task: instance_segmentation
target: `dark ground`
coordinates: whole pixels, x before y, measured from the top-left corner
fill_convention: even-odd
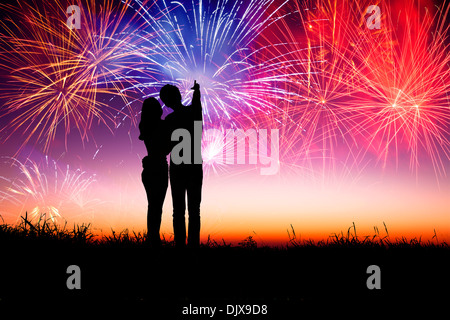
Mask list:
[[[388,246],[355,244],[334,244],[277,248],[266,248],[219,246],[202,247],[197,251],[180,252],[168,246],[156,252],[141,244],[111,244],[95,245],[66,243],[62,241],[13,240],[0,236],[1,261],[0,266],[0,309],[10,308],[24,312],[32,310],[37,313],[63,307],[67,311],[82,315],[91,310],[114,312],[124,311],[131,315],[144,313],[146,319],[208,319],[209,315],[197,316],[182,316],[183,307],[196,306],[214,306],[225,311],[215,315],[213,319],[303,319],[312,311],[317,319],[326,314],[339,317],[362,318],[399,314],[411,313],[418,309],[425,309],[430,316],[433,311],[446,308],[450,297],[450,246],[396,244]],[[226,314],[227,305],[267,305],[267,315],[237,317]],[[366,287],[367,267],[374,264],[381,268],[381,290],[370,290]],[[66,272],[68,265],[78,265],[81,269],[81,290],[68,290],[65,282],[69,276]]]

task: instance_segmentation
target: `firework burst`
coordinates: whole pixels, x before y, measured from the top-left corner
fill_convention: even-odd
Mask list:
[[[17,169],[19,173],[15,178],[0,177],[5,189],[0,192],[2,206],[7,206],[7,202],[15,208],[21,208],[18,216],[24,215],[26,211],[33,219],[37,219],[44,215],[53,221],[63,218],[61,214],[61,208],[66,208],[71,205],[75,205],[78,211],[89,207],[97,201],[95,200],[86,201],[91,186],[96,180],[95,175],[89,175],[85,172],[80,170],[71,170],[68,165],[64,168],[60,167],[56,161],[51,161],[46,156],[44,161],[40,164],[30,159],[22,162],[14,158],[8,158],[6,159],[13,172]]]
[[[448,25],[445,24],[450,6],[445,2],[432,13],[430,9],[421,12],[416,4],[408,2],[395,7],[383,2],[378,4],[383,12],[380,29],[369,29],[367,25],[369,1],[356,1],[317,0],[306,4],[298,1],[293,9],[302,25],[301,31],[293,30],[289,21],[283,21],[278,37],[297,47],[296,54],[302,63],[295,66],[299,74],[304,73],[303,77],[290,78],[286,84],[289,91],[297,92],[299,99],[285,107],[286,113],[299,124],[288,132],[292,139],[288,139],[289,143],[303,146],[305,160],[317,159],[310,167],[334,168],[336,162],[345,158],[357,165],[374,152],[384,169],[393,160],[399,167],[399,160],[407,154],[410,162],[409,166],[412,171],[418,171],[419,161],[431,160],[437,176],[445,174],[445,161],[449,159],[448,124],[450,115],[448,94],[449,84]]]
[[[292,75],[282,86],[291,94],[291,101],[287,103],[279,101],[284,111],[285,119],[281,122],[289,124],[282,128],[284,144],[281,150],[285,150],[287,163],[294,163],[309,174],[325,176],[327,171],[332,173],[340,164],[343,154],[346,165],[355,166],[359,161],[356,130],[359,116],[357,106],[353,98],[357,92],[355,85],[355,76],[348,58],[341,54],[345,32],[342,26],[344,21],[349,21],[348,12],[330,2],[316,1],[312,2],[295,2],[287,8],[291,15],[291,20],[282,20],[278,25],[274,26],[275,41],[284,42],[290,51],[291,61],[298,61],[288,66]]]
[[[360,127],[368,139],[368,149],[376,151],[384,168],[393,160],[398,168],[400,157],[408,156],[410,170],[417,172],[421,161],[431,161],[437,177],[445,175],[445,162],[449,160],[450,148],[448,132],[448,125],[450,118],[450,102],[448,94],[450,85],[448,36],[449,26],[445,23],[450,6],[445,2],[433,13],[429,10],[417,7],[411,2],[404,2],[400,9],[386,4],[381,8],[386,12],[383,22],[384,31],[372,33],[367,32],[359,32],[359,38],[364,38],[352,50],[360,82],[358,88],[361,92],[359,103],[361,111],[365,116],[365,120],[360,123]]]
[[[137,86],[143,91],[145,96],[157,95],[157,89],[168,82],[179,87],[185,102],[190,102],[192,84],[195,80],[202,85],[202,102],[206,118],[209,123],[220,121],[238,127],[247,121],[254,125],[260,121],[264,122],[265,115],[280,111],[273,103],[273,99],[290,99],[283,86],[277,87],[277,83],[284,83],[288,78],[287,70],[282,68],[289,62],[286,58],[290,53],[283,53],[284,60],[278,55],[280,50],[273,49],[278,46],[286,48],[285,43],[261,45],[257,40],[261,33],[270,25],[278,22],[281,18],[274,14],[286,4],[277,5],[275,1],[262,1],[258,0],[239,2],[225,0],[219,1],[208,1],[200,0],[184,4],[177,2],[168,4],[163,1],[156,1],[150,6],[136,1],[134,6],[138,12],[142,12],[142,19],[148,23],[147,32],[159,35],[147,43],[152,53],[147,60],[152,68],[158,68],[162,75],[159,80],[144,82]]]
[[[2,63],[0,67],[7,72],[9,77],[3,97],[6,101],[0,117],[12,119],[1,131],[8,138],[19,129],[24,137],[22,147],[29,142],[43,143],[44,151],[48,151],[57,133],[57,129],[62,127],[66,138],[71,129],[76,128],[83,140],[87,139],[91,125],[96,120],[108,126],[113,125],[118,114],[127,114],[126,110],[118,110],[100,98],[105,95],[119,95],[126,103],[127,97],[123,90],[123,81],[131,81],[126,75],[136,71],[134,67],[141,54],[138,48],[140,40],[131,32],[140,26],[132,26],[134,17],[126,17],[127,1],[116,6],[110,1],[105,0],[100,6],[93,1],[77,2],[83,18],[81,29],[70,30],[67,26],[66,8],[70,5],[64,1],[57,1],[51,4],[29,4],[18,2],[17,6],[3,6],[12,16],[1,23],[3,31],[0,37],[0,42]]]

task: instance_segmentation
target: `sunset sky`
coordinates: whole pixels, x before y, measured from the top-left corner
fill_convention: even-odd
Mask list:
[[[81,28],[71,30],[66,26],[68,2],[56,0],[53,11],[46,4],[32,12],[33,2],[21,1],[2,6],[0,66],[1,83],[0,104],[0,213],[5,223],[17,223],[21,215],[53,212],[56,222],[91,223],[95,235],[126,229],[144,232],[146,227],[146,194],[140,179],[142,158],[147,154],[137,128],[143,99],[157,95],[162,85],[172,83],[180,87],[185,103],[189,105],[193,80],[200,83],[204,116],[203,155],[204,177],[201,212],[203,242],[209,236],[217,241],[237,242],[251,235],[260,244],[287,243],[292,224],[298,239],[325,239],[334,233],[346,232],[354,221],[359,236],[373,235],[375,225],[382,236],[386,235],[385,224],[391,237],[432,239],[435,233],[439,241],[450,241],[449,85],[448,18],[445,13],[449,3],[426,1],[376,2],[381,9],[381,29],[371,29],[366,25],[368,1],[340,1],[342,8],[333,8],[332,1],[244,1],[238,9],[228,0],[216,5],[211,1],[177,2],[147,1],[142,7],[130,0],[127,8],[120,1],[104,0],[102,10],[91,1],[75,1],[81,8]],[[274,153],[274,141],[268,137],[266,145],[278,168],[274,175],[261,175],[261,169],[268,166],[261,157],[261,145],[254,150],[246,149],[245,164],[237,164],[237,146],[224,141],[226,130],[256,130],[258,144],[265,133],[278,132],[278,154]],[[162,232],[167,239],[172,237],[171,195],[169,186],[163,213]],[[233,163],[225,163],[227,152],[235,155]],[[108,27],[99,26],[101,21],[109,21]],[[257,164],[248,163],[253,155]]]

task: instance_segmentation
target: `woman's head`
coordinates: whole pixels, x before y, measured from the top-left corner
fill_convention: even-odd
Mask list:
[[[162,109],[160,104],[156,98],[150,97],[152,98],[147,98],[143,103],[141,117],[141,121],[143,120],[145,121],[160,120],[162,115]]]

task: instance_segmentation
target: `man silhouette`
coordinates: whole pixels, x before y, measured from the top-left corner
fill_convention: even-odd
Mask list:
[[[189,218],[188,227],[188,246],[194,248],[198,247],[200,242],[200,208],[203,174],[201,156],[201,150],[195,150],[201,146],[201,134],[195,134],[195,127],[199,124],[202,131],[202,108],[200,98],[200,85],[195,81],[192,89],[194,90],[192,102],[190,106],[183,106],[179,89],[171,85],[165,85],[160,91],[160,97],[167,107],[173,110],[172,114],[167,115],[165,119],[169,134],[174,138],[173,132],[178,129],[184,129],[188,131],[190,136],[190,156],[188,161],[179,163],[175,158],[183,155],[176,155],[171,151],[169,172],[172,196],[173,208],[173,222],[175,246],[183,248],[186,244],[186,227],[185,223],[186,193]],[[179,142],[174,142],[172,147],[176,145]]]

